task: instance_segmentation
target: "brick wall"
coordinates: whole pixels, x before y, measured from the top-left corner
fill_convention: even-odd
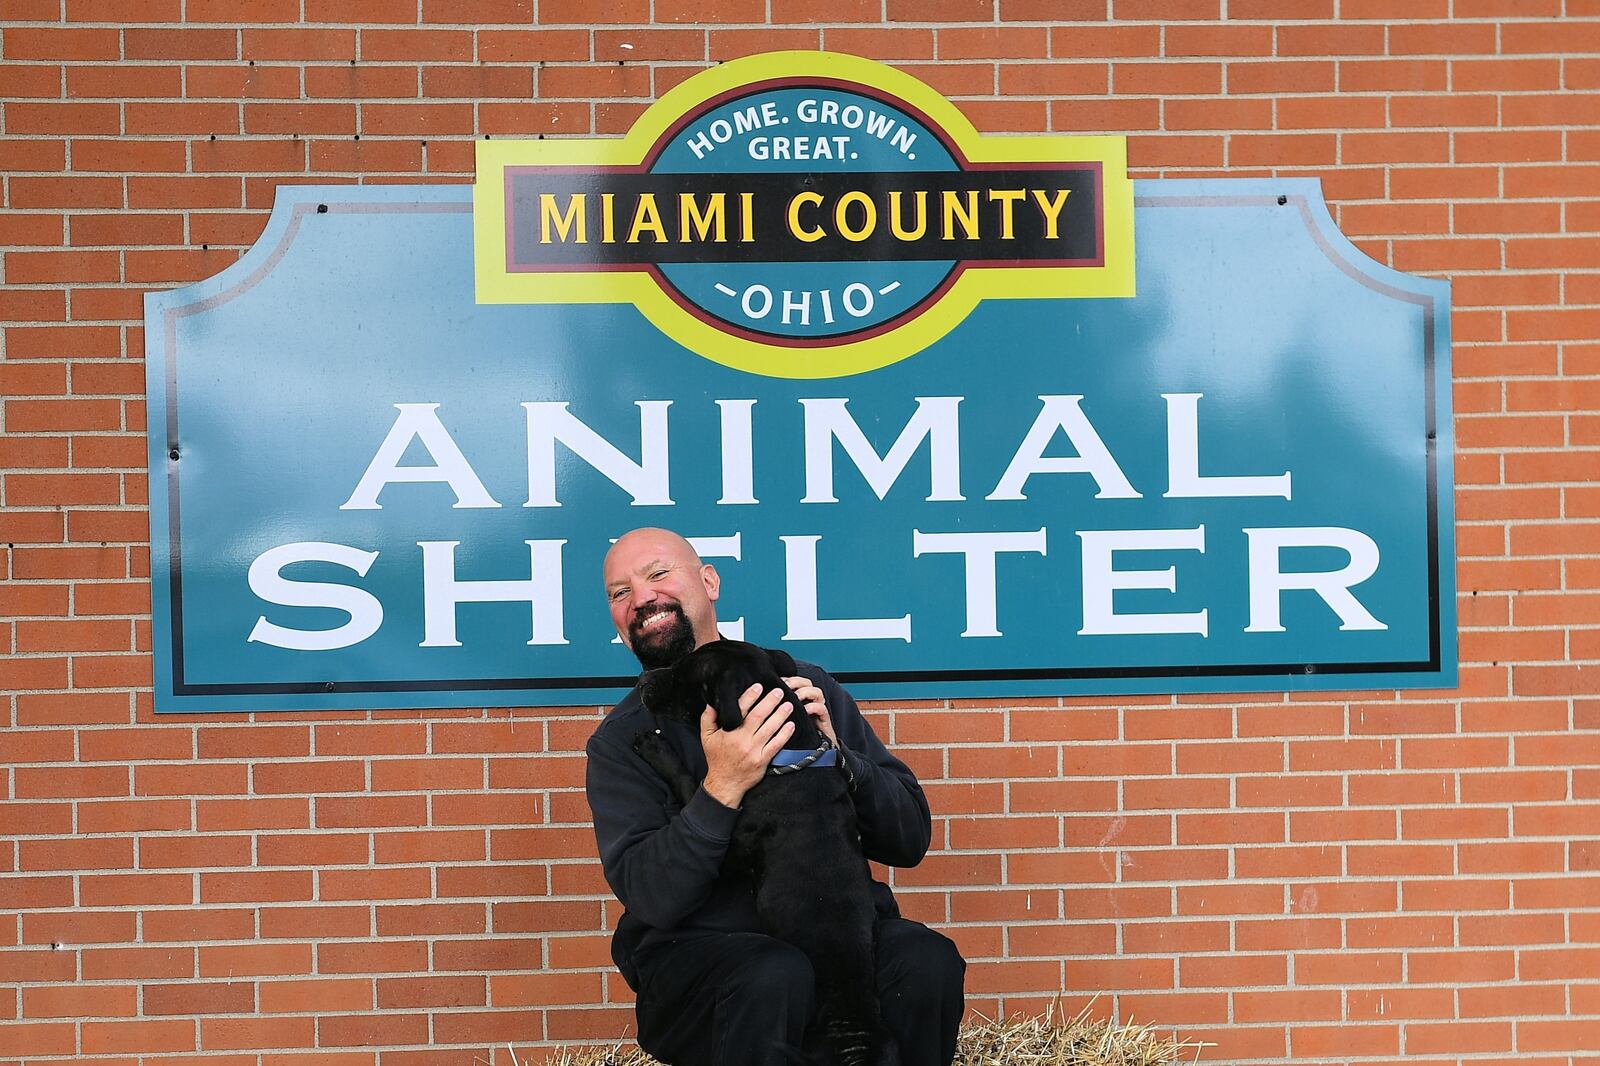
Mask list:
[[[908,909],[961,942],[975,1009],[1036,1010],[1056,996],[1216,1042],[1207,1061],[1597,1063],[1600,1050],[1600,0],[254,0],[0,0],[0,271],[0,654],[0,1063],[419,1064],[538,1061],[538,1044],[616,1038],[632,1021],[627,990],[607,966],[608,904],[581,797],[582,745],[598,710],[152,717],[140,296],[215,274],[254,240],[279,182],[470,181],[475,137],[620,133],[652,98],[712,61],[782,47],[852,51],[902,66],[952,97],[982,131],[1126,131],[1134,175],[1319,175],[1342,228],[1379,262],[1454,281],[1462,682],[1458,691],[878,705],[874,721],[923,776],[936,811],[936,853],[895,882]]]

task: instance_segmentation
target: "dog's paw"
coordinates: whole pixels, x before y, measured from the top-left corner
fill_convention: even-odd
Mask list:
[[[632,741],[632,750],[647,762],[653,765],[660,761],[667,748],[664,740],[659,729],[654,730],[642,730],[635,734]]]
[[[635,753],[664,780],[680,806],[687,806],[698,786],[698,782],[689,774],[677,753],[658,730],[640,730],[633,738],[632,747]]]

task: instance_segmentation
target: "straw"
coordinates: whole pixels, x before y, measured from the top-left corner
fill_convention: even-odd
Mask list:
[[[1160,1034],[1153,1026],[1092,1019],[1088,1007],[1071,1019],[1058,1018],[1055,1004],[1043,1017],[1020,1015],[994,1020],[979,1018],[962,1026],[954,1066],[1169,1066],[1187,1060],[1197,1060],[1201,1043]],[[632,1044],[618,1044],[607,1047],[563,1048],[546,1061],[546,1066],[657,1066],[656,1061]]]

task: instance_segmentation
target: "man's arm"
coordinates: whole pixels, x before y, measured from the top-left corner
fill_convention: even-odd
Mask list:
[[[667,807],[672,798],[668,786],[637,754],[601,729],[587,743],[586,789],[605,877],[624,908],[647,924],[664,929],[677,926],[708,900],[725,857],[737,811],[724,806],[701,788],[683,809],[669,817]]]
[[[852,782],[852,793],[866,857],[896,867],[915,867],[925,855],[931,842],[931,818],[926,798],[912,771],[886,748],[867,723],[852,697],[825,670],[803,663],[800,671],[821,688]]]

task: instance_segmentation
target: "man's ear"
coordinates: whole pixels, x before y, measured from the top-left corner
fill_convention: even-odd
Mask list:
[[[781,677],[789,677],[799,675],[797,665],[792,657],[787,652],[780,649],[764,649],[770,660],[777,674]]]
[[[700,569],[700,575],[707,594],[708,600],[714,603],[718,600],[720,593],[720,576],[713,565],[703,562]]]

